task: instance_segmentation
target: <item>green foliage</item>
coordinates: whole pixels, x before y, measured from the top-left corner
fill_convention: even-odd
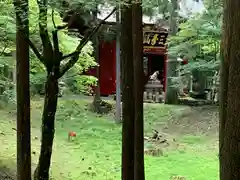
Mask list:
[[[222,8],[219,6],[213,6],[209,6],[209,8],[205,10],[202,14],[197,14],[187,21],[181,24],[180,25],[180,32],[178,32],[176,36],[169,38],[169,53],[176,55],[183,55],[188,58],[190,63],[184,66],[185,71],[183,72],[188,72],[194,69],[205,70],[203,71],[209,70],[213,70],[219,67],[220,44],[221,34],[221,18]]]
[[[74,90],[74,93],[78,93],[83,91],[85,85],[86,87],[92,84],[91,77],[90,79],[89,77],[90,81],[86,81],[83,85],[82,83],[83,82],[78,79],[82,79],[81,74],[88,69],[93,66],[97,65],[95,62],[94,58],[92,57],[92,53],[93,49],[91,43],[88,43],[83,49],[81,53],[78,61],[75,65],[62,79],[63,82],[68,85],[68,89],[73,90]],[[60,50],[64,53],[62,54],[68,54],[73,52],[76,48],[78,44],[81,39],[77,38],[76,36],[70,35],[69,34],[67,30],[63,30],[58,32]],[[54,17],[52,17],[52,11],[53,10],[49,9],[48,14],[48,29],[50,33],[52,31],[54,27],[54,22],[56,25],[60,25],[64,24],[58,12],[56,11],[53,12]],[[37,77],[34,78],[32,82],[36,82],[36,84],[39,88],[43,87],[39,86],[41,83],[41,81],[43,85],[45,79],[44,76],[46,76],[42,71],[38,70],[39,73]],[[37,19],[38,13],[37,15],[36,10],[35,9],[32,13],[33,20]],[[36,1],[33,5],[34,9],[37,6]],[[70,75],[72,77],[70,78],[65,78]],[[71,80],[71,83],[68,83],[69,79]],[[62,61],[63,64],[67,61]],[[52,34],[49,33],[50,38]],[[38,21],[35,22],[38,23]]]
[[[172,7],[170,2],[167,0],[143,0],[143,10],[144,14],[151,16],[153,16],[157,14],[162,14],[164,19],[165,19],[170,16],[170,13],[169,13]]]
[[[9,71],[14,71],[15,61],[14,52],[15,54],[15,31],[16,33],[15,16],[12,1],[9,0],[5,1],[1,1],[0,4],[0,86],[6,88],[6,93],[9,94],[5,84],[9,84],[13,83],[13,79],[3,74],[2,70],[5,66],[9,68]],[[93,49],[91,43],[88,43],[84,48],[80,55],[79,60],[75,66],[71,70],[68,74],[63,77],[68,82],[71,80],[72,83],[67,83],[69,89],[74,90],[75,93],[83,92],[88,86],[93,84],[96,82],[96,78],[90,77],[86,78],[84,75],[82,78],[81,74],[89,68],[96,65],[94,58],[92,57],[92,53]],[[44,65],[40,63],[40,62],[31,50],[30,56],[31,60],[30,65],[30,77],[31,93],[32,95],[44,93],[44,85],[46,77],[46,73]],[[40,52],[42,49],[38,26],[38,6],[36,0],[29,0],[29,23],[30,37],[33,42]],[[71,35],[66,31],[59,31],[59,45],[61,50],[64,54],[68,54],[73,52],[81,39]],[[48,17],[48,24],[49,34],[51,37],[51,32],[53,29],[52,14],[52,10],[49,6]],[[54,13],[54,20],[55,24],[60,25],[64,24],[58,12],[56,10]],[[50,3],[59,3],[60,1],[53,1]],[[71,73],[71,78],[67,77]],[[9,96],[5,96],[10,98]]]

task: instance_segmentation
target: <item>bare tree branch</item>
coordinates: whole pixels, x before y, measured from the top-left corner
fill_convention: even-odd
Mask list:
[[[5,52],[6,48],[7,48],[8,44],[6,44],[0,54],[1,57]]]
[[[37,48],[29,38],[27,39],[29,44],[29,45],[34,53],[41,62],[45,65],[46,65],[45,62],[44,58],[43,57],[40,53]]]
[[[54,28],[55,30],[56,28],[56,26],[54,18],[54,9],[52,7],[52,21]]]
[[[51,64],[50,60],[51,61],[53,57],[53,49],[51,41],[48,33],[47,24],[47,12],[48,6],[46,0],[39,0],[37,1],[39,8],[39,25],[40,37],[42,42],[43,50],[43,55],[46,62],[44,63],[47,65]]]
[[[58,30],[62,30],[68,27],[68,23],[62,26],[57,26],[56,29]]]
[[[34,53],[41,62],[45,65],[45,62],[43,57],[40,52],[39,52],[37,48],[34,44],[26,35],[27,34],[23,34],[23,37],[25,37],[29,44],[29,45]],[[19,18],[20,21],[18,22],[21,23],[21,25],[23,25],[23,21],[20,14],[19,15],[18,3],[17,5],[15,0],[14,3],[13,2],[15,8],[15,12],[17,17],[15,18]]]
[[[62,67],[61,67],[60,71],[59,78],[65,74],[69,69],[73,67],[76,62],[77,62],[79,58],[79,54],[80,54],[82,49],[88,42],[98,31],[103,23],[116,11],[116,8],[114,8],[111,13],[102,20],[92,31],[85,39],[85,37],[82,39],[74,52],[68,55],[64,56],[63,56],[62,60],[63,59],[70,57],[72,58]]]

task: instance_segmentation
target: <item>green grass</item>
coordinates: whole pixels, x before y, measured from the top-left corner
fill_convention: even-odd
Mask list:
[[[56,119],[56,133],[53,153],[51,174],[54,179],[59,180],[120,180],[121,170],[121,126],[114,123],[111,115],[100,116],[90,112],[85,105],[89,101],[78,100],[59,101],[58,112]],[[175,132],[165,132],[169,138],[176,138],[178,142],[174,143],[179,147],[172,146],[172,148],[164,151],[163,156],[157,157],[149,156],[145,155],[145,162],[146,180],[169,180],[171,176],[183,176],[190,180],[218,180],[218,168],[217,147],[209,148],[209,139],[215,139],[201,135],[190,135],[184,132],[178,132],[177,128]],[[6,111],[0,111],[1,118],[0,123],[0,140],[1,144],[0,155],[0,165],[5,166],[11,169],[15,169],[16,147],[16,140],[15,133],[12,129],[15,125],[15,117]],[[151,105],[145,105],[145,128],[146,134],[151,134],[151,129],[156,129],[161,130],[163,126],[170,126],[169,122],[172,116],[180,114],[185,107],[181,106]],[[39,153],[40,135],[40,125],[42,105],[42,101],[34,101],[32,104],[32,151],[37,153],[31,157],[33,158],[33,168],[37,162]],[[69,131],[73,131],[77,132],[77,137],[71,142],[68,141],[67,136]]]

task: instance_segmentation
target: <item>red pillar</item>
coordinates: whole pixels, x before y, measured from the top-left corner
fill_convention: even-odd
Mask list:
[[[167,83],[166,85],[167,79],[167,61],[168,57],[166,53],[164,56],[164,92],[166,92],[166,87]]]

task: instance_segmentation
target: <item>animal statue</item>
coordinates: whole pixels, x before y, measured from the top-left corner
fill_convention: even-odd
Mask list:
[[[159,71],[155,71],[150,77],[149,79],[153,81],[158,81]]]

